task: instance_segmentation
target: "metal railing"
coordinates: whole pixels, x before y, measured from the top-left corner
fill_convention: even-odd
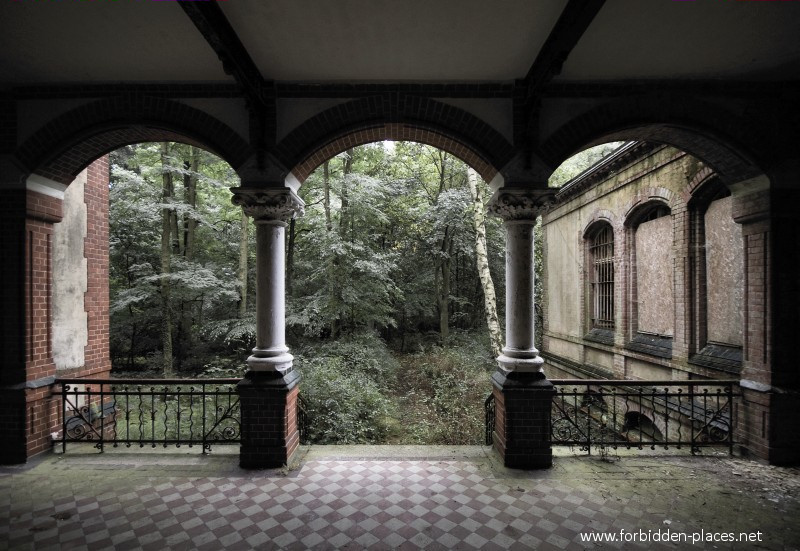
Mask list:
[[[62,426],[60,440],[64,453],[68,442],[92,442],[102,451],[106,445],[131,447],[182,446],[200,446],[203,454],[211,449],[212,444],[235,444],[241,442],[241,412],[236,386],[240,379],[225,379],[59,379],[55,385],[60,386]]]
[[[493,436],[495,421],[495,415],[496,415],[494,394],[490,393],[485,400],[484,405],[485,427],[485,445],[489,446],[493,444]]]
[[[734,445],[734,398],[741,396],[736,380],[673,381],[582,380],[553,379],[556,393],[553,399],[551,413],[551,445],[575,446],[591,455],[593,447],[603,452],[619,448],[654,449],[688,448],[693,455],[705,447],[724,447],[732,454]],[[494,397],[490,394],[485,403],[487,445],[491,443],[491,434],[494,429]]]

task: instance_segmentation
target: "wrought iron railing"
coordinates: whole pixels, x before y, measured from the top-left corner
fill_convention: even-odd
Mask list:
[[[485,400],[484,404],[485,426],[485,445],[489,446],[493,444],[493,436],[495,421],[495,414],[496,416],[494,394],[490,393]]]
[[[551,380],[556,390],[551,409],[551,445],[575,446],[591,455],[593,448],[604,452],[622,447],[629,449],[689,449],[693,455],[705,447],[724,447],[732,454],[734,445],[734,399],[740,395],[738,381],[727,380],[685,381],[652,381],[578,380]],[[491,443],[491,433],[494,429],[494,397],[490,394],[485,403],[487,445]]]
[[[60,379],[55,384],[60,385],[62,426],[60,440],[64,452],[68,442],[89,442],[102,451],[106,445],[131,447],[182,446],[200,446],[203,454],[211,449],[212,444],[233,444],[241,442],[241,411],[236,386],[240,379]]]

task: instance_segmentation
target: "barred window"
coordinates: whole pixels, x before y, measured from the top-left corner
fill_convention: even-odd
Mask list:
[[[593,237],[589,248],[592,270],[590,283],[592,300],[592,328],[614,328],[614,240],[612,226],[605,224]]]

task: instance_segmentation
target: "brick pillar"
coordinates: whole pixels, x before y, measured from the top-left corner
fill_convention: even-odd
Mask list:
[[[535,347],[534,280],[533,228],[537,217],[553,200],[552,190],[509,186],[499,189],[492,198],[489,208],[490,213],[503,218],[506,231],[506,343],[498,359],[498,369],[492,377],[495,408],[494,447],[503,459],[506,467],[523,469],[536,469],[552,467],[552,451],[550,437],[551,408],[555,390],[542,371],[543,360]]]
[[[296,411],[299,375],[292,367],[293,357],[285,343],[285,269],[284,265],[286,220],[302,214],[304,203],[289,189],[281,187],[248,187],[232,188],[234,204],[241,205],[245,213],[253,218],[257,228],[256,265],[256,346],[247,360],[249,371],[238,387],[242,416],[242,441],[240,453],[240,465],[245,468],[262,468],[279,467],[288,463],[299,445],[299,434],[296,419]]]
[[[279,467],[289,463],[299,444],[299,434],[296,416],[300,374],[290,368],[287,373],[250,371],[238,385],[242,417],[240,466],[244,468],[260,468]]]
[[[745,288],[744,293],[744,338],[743,365],[740,383],[743,395],[736,414],[735,437],[742,447],[742,451],[776,464],[800,464],[800,442],[797,438],[800,422],[797,412],[800,407],[800,378],[796,365],[796,333],[800,318],[800,287],[796,268],[800,260],[800,231],[796,222],[796,208],[800,193],[795,188],[781,188],[781,176],[790,181],[800,180],[800,170],[793,170],[770,180],[762,176],[733,186],[733,217],[741,225],[744,239]]]
[[[50,395],[50,388],[55,376],[51,345],[52,297],[52,242],[53,224],[61,221],[64,185],[34,175],[27,177],[19,172],[12,176],[11,181],[5,180],[8,176],[3,169],[3,184],[8,187],[2,191],[3,265],[2,305],[3,309],[3,364],[0,370],[0,436],[4,443],[0,452],[0,463],[8,464],[24,462],[29,457],[49,448],[52,426],[54,403]]]

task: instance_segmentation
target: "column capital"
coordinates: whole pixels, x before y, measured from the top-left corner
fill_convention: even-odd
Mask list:
[[[505,221],[524,220],[535,221],[536,217],[550,210],[555,202],[555,189],[539,189],[507,187],[502,187],[494,193],[488,204],[488,214],[502,218]]]
[[[300,217],[304,214],[305,202],[290,189],[286,188],[268,188],[239,187],[230,189],[233,194],[232,203],[242,207],[246,215],[252,217],[255,222],[284,221]]]

